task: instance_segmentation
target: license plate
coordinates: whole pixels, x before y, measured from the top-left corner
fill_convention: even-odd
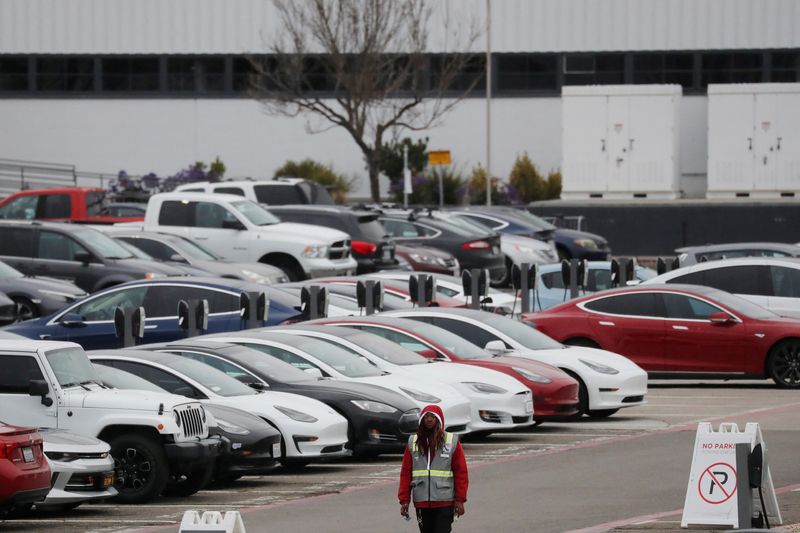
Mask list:
[[[103,487],[106,488],[112,486],[114,481],[113,473],[108,473],[104,476],[103,481]]]
[[[273,458],[280,458],[281,456],[281,447],[280,443],[276,443],[272,445],[272,454]]]
[[[525,406],[525,410],[526,414],[530,414],[533,413],[533,404],[532,400],[528,400],[530,401],[526,401]]]
[[[22,451],[24,462],[28,463],[32,463],[35,460],[33,448],[29,447],[22,447],[21,449]]]

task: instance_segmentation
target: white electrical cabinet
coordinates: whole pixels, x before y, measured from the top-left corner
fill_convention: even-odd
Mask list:
[[[767,83],[761,84],[708,85],[709,110],[708,147],[708,198],[753,197],[767,198],[800,196],[800,87],[800,83]]]
[[[563,87],[562,92],[562,199],[599,198],[676,198],[679,193],[679,109],[682,90],[679,85],[626,85],[622,86],[597,86]]]

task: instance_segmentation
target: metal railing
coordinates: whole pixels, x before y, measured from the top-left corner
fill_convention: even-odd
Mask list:
[[[73,165],[57,163],[0,158],[0,196],[6,196],[22,190],[43,188],[77,186],[97,187],[106,188],[111,181],[117,179],[117,173],[103,173],[80,171]]]
[[[573,215],[569,216],[559,215],[553,216],[541,216],[541,218],[559,228],[572,229],[582,231],[586,229],[585,224],[585,220],[583,215]]]

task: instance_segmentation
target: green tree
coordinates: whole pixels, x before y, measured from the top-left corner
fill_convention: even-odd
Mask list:
[[[562,189],[562,176],[559,170],[551,170],[548,174],[546,182],[546,194],[544,199],[559,199]]]
[[[418,139],[415,143],[411,138],[407,137],[400,141],[394,140],[386,144],[382,148],[381,165],[381,170],[393,183],[397,180],[402,180],[403,176],[404,160],[403,151],[404,147],[408,147],[408,165],[413,176],[421,173],[426,169],[428,161],[428,138]]]
[[[527,153],[518,156],[512,168],[509,178],[510,185],[516,189],[521,201],[528,202],[544,199],[548,196],[547,184],[535,165],[530,158]]]
[[[326,187],[337,203],[345,203],[346,199],[346,194],[352,190],[355,178],[348,179],[344,176],[335,172],[331,166],[323,164],[308,158],[298,162],[289,160],[276,170],[273,177],[294,177],[301,178],[316,182]]]
[[[469,179],[467,183],[467,195],[470,203],[478,205],[486,205],[487,172],[480,164],[473,168]],[[509,194],[507,188],[500,181],[498,177],[491,177],[491,199],[493,205],[506,205],[510,203]]]

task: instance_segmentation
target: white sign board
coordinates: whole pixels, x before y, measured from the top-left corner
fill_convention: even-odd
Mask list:
[[[722,525],[739,528],[739,495],[737,489],[738,477],[743,476],[748,477],[748,471],[737,472],[736,455],[736,444],[743,443],[748,444],[751,451],[760,442],[763,450],[763,464],[762,487],[765,499],[766,512],[771,524],[782,524],[766,457],[766,447],[758,424],[749,422],[741,433],[735,423],[720,424],[719,431],[715,432],[710,423],[700,423],[697,430],[690,476],[684,505],[681,527],[686,528],[691,524]],[[749,529],[750,523],[740,525]]]

